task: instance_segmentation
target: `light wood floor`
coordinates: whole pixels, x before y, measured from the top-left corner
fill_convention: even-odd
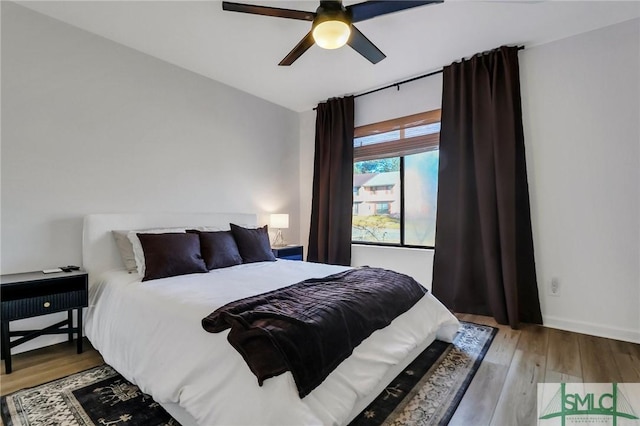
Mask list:
[[[4,395],[21,389],[35,386],[41,384],[103,364],[103,360],[99,353],[92,347],[89,341],[85,338],[83,344],[83,354],[77,354],[75,341],[71,343],[66,342],[23,353],[12,355],[12,373],[7,375],[4,368],[4,362],[2,362],[2,371],[0,375],[0,394]]]
[[[537,382],[640,382],[640,345],[526,324],[518,331],[499,325],[491,318],[464,314],[458,314],[461,320],[490,325],[499,329],[493,343],[451,421],[450,425],[477,426],[486,425],[511,426],[535,424]],[[13,356],[13,373],[9,375],[0,374],[0,394],[4,395],[13,391],[43,383],[102,364],[102,357],[86,341],[85,352],[79,356],[75,352],[75,345],[64,343]]]
[[[640,382],[640,345],[532,325],[523,325],[518,331],[498,324],[492,318],[462,314],[458,314],[459,319],[493,326],[500,329],[452,419],[449,425],[490,425],[503,426],[536,425],[537,384],[544,382]]]

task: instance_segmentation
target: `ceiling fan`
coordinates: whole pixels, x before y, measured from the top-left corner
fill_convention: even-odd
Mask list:
[[[295,10],[222,1],[223,10],[292,19],[312,21],[312,28],[307,34],[278,65],[283,66],[289,66],[315,43],[326,49],[335,49],[347,44],[375,65],[387,56],[378,48],[352,24],[379,16],[419,6],[435,3],[440,3],[444,0],[412,0],[408,1],[392,0],[384,1],[376,0],[368,1],[344,7],[341,0],[320,0],[320,5],[315,12]]]

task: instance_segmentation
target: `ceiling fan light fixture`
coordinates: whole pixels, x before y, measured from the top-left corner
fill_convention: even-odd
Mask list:
[[[346,45],[351,33],[351,28],[346,22],[339,20],[326,20],[314,26],[312,33],[314,39],[317,45],[325,49],[336,49]]]

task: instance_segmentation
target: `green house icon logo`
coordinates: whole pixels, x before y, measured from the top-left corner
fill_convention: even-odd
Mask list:
[[[562,426],[565,426],[567,417],[572,416],[607,416],[611,418],[613,426],[617,426],[617,422],[619,418],[634,420],[638,420],[639,418],[626,397],[618,388],[618,384],[613,382],[611,393],[567,393],[566,387],[566,383],[561,383],[559,388],[542,412],[539,418],[541,420],[550,419],[560,417]]]

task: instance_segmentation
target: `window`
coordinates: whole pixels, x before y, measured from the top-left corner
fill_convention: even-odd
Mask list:
[[[390,203],[377,203],[376,206],[376,213],[377,215],[390,214]]]
[[[435,223],[439,153],[440,109],[355,128],[354,149],[354,164],[352,238],[353,243],[362,243],[420,247],[433,247],[435,242]]]

